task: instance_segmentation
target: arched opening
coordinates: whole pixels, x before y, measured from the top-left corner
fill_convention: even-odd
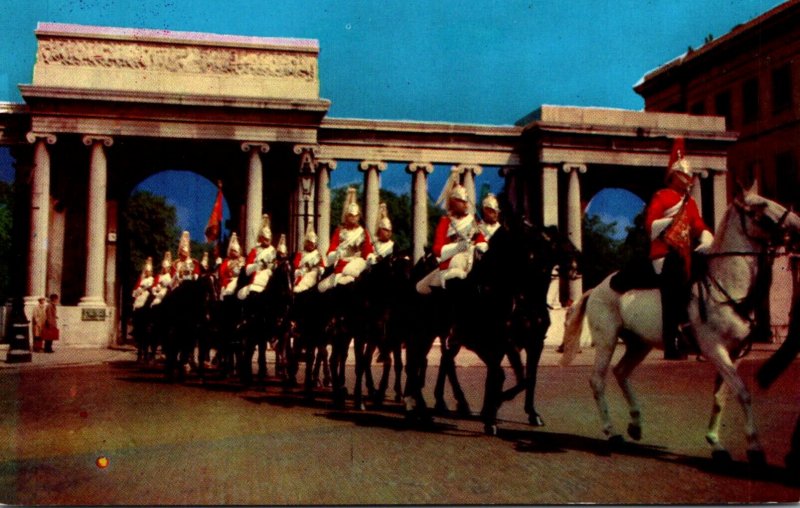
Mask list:
[[[633,192],[619,188],[604,188],[593,196],[585,209],[582,234],[584,262],[583,271],[583,281],[584,289],[588,289],[598,284],[611,272],[617,270],[635,258],[646,255],[647,238],[644,232],[642,220],[645,202]]]
[[[188,170],[164,170],[150,175],[136,185],[120,204],[117,269],[122,304],[121,313],[122,323],[127,323],[131,302],[131,293],[147,257],[151,257],[156,271],[162,262],[165,252],[170,251],[174,260],[181,231],[189,231],[192,247],[192,256],[199,261],[204,252],[208,252],[212,267],[217,256],[224,256],[224,250],[231,232],[231,213],[223,192],[223,213],[219,237],[214,241],[208,243],[205,233],[218,193],[218,186],[206,177]],[[123,333],[123,338],[127,338],[128,334]]]

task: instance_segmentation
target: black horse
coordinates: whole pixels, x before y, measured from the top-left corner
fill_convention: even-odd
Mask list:
[[[196,280],[188,279],[182,281],[166,295],[159,306],[160,318],[166,329],[164,348],[165,360],[165,375],[168,380],[178,379],[183,381],[193,358],[195,348],[208,316],[209,288],[207,282],[201,278]]]
[[[366,385],[368,396],[378,407],[384,401],[391,369],[394,363],[395,380],[394,384],[395,400],[399,402],[402,396],[402,346],[409,331],[409,323],[413,318],[411,307],[407,304],[413,297],[413,288],[410,284],[411,260],[409,253],[391,254],[382,259],[362,274],[356,287],[357,291],[353,302],[359,315],[359,326],[353,331],[361,335],[362,340],[355,341],[360,347],[356,349],[356,380],[354,394],[354,404],[357,409],[364,409],[362,398],[362,379]],[[376,349],[383,369],[379,385],[376,390],[371,368],[372,360]]]
[[[258,347],[258,369],[257,376],[259,381],[263,382],[268,375],[266,359],[266,352],[267,342],[282,335],[289,322],[288,317],[293,298],[291,276],[292,272],[290,263],[287,257],[281,256],[277,260],[267,284],[262,292],[250,292],[244,302],[243,311],[243,340],[241,356],[238,363],[239,374],[242,384],[247,385],[251,384],[253,380],[252,369],[252,357]]]
[[[533,391],[535,387],[535,374],[549,320],[545,298],[551,281],[552,269],[560,258],[551,257],[554,242],[560,249],[566,245],[551,237],[556,231],[536,228],[524,221],[517,220],[508,224],[492,236],[489,249],[475,264],[467,278],[448,281],[446,290],[435,290],[433,295],[418,298],[418,324],[408,350],[407,367],[406,405],[410,415],[421,415],[426,407],[421,391],[424,386],[426,356],[436,336],[443,340],[442,372],[456,382],[453,358],[462,345],[474,351],[487,367],[484,402],[481,414],[487,433],[496,433],[496,414],[502,401],[525,389],[529,390],[530,404],[526,403],[532,422],[538,417],[533,406]],[[502,389],[505,375],[500,363],[509,352],[521,382],[514,388],[504,393]],[[522,376],[517,350],[522,346],[528,353],[528,372]],[[463,412],[469,411],[465,398],[454,388]],[[418,268],[417,277],[423,276],[427,268]],[[570,252],[577,253],[573,246]]]

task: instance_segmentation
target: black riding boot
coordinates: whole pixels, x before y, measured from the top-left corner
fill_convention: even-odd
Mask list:
[[[687,356],[681,347],[682,343],[679,339],[679,325],[688,321],[687,309],[688,301],[688,292],[682,259],[676,254],[671,253],[666,256],[660,279],[660,287],[662,302],[662,336],[664,344],[664,360],[685,360]]]

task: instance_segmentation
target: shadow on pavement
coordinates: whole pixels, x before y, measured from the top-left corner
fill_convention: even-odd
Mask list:
[[[661,446],[646,445],[627,441],[612,443],[607,440],[571,434],[547,432],[532,430],[516,430],[500,429],[498,433],[499,438],[513,443],[517,451],[528,453],[565,453],[569,451],[581,451],[601,456],[623,455],[657,460],[690,467],[703,472],[737,479],[762,481],[780,484],[787,484],[794,480],[788,477],[787,471],[783,468],[772,465],[755,466],[745,461],[719,461],[709,457],[700,457],[677,454]]]

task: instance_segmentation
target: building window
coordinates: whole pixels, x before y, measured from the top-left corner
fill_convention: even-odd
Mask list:
[[[732,124],[731,119],[731,96],[730,91],[725,91],[720,93],[715,96],[715,114],[719,116],[724,116],[726,120],[726,128],[730,128]]]
[[[690,113],[693,115],[704,115],[705,113],[705,105],[703,101],[699,101],[694,103],[693,103],[690,109]]]
[[[778,113],[792,107],[792,93],[791,70],[789,63],[786,64],[777,68],[772,71],[772,94],[773,112]]]
[[[743,121],[744,124],[752,123],[758,120],[759,112],[759,88],[757,79],[750,79],[745,81],[742,88]]]
[[[800,201],[797,196],[797,186],[798,182],[797,163],[793,152],[788,151],[779,153],[775,156],[775,187],[776,191],[775,198],[780,202],[786,205],[797,205]]]

